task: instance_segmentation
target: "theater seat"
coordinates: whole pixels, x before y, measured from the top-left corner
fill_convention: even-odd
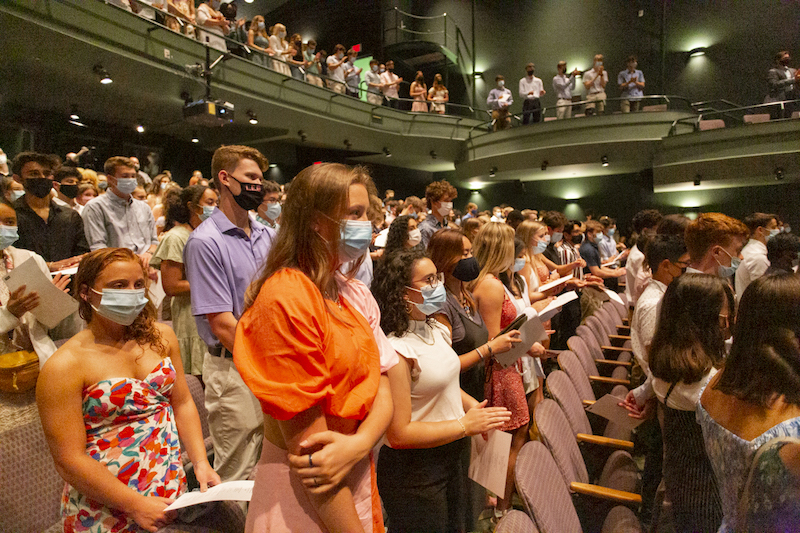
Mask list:
[[[760,123],[769,122],[771,118],[770,114],[766,113],[764,114],[752,114],[744,115],[743,119],[746,124]]]
[[[524,512],[516,510],[512,510],[499,521],[495,530],[495,533],[539,533],[539,531],[529,516]]]
[[[699,120],[698,126],[700,131],[705,131],[724,128],[726,127],[724,120],[720,119],[713,119],[711,120]]]

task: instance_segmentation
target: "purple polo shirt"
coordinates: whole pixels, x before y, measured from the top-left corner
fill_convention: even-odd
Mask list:
[[[210,217],[197,227],[191,234],[184,249],[183,256],[187,279],[190,283],[192,311],[195,318],[199,334],[209,346],[220,345],[219,341],[212,332],[206,314],[232,312],[238,321],[244,309],[244,295],[249,284],[257,277],[265,263],[276,232],[259,223],[250,217],[251,236],[248,238],[244,231],[233,224],[218,207]]]

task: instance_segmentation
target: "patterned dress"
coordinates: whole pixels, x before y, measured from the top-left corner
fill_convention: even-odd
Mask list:
[[[103,380],[85,389],[83,399],[84,422],[87,436],[86,454],[106,466],[112,474],[129,487],[143,495],[176,498],[186,490],[186,480],[181,461],[179,440],[170,400],[176,373],[169,357],[165,358],[142,380],[131,378],[116,378]],[[121,512],[90,499],[67,484],[62,499],[62,516],[65,533],[90,532],[94,533],[115,532],[139,533],[144,531],[131,519]]]

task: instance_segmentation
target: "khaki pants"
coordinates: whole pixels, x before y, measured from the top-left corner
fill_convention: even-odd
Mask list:
[[[243,381],[231,358],[218,357],[205,353],[203,367],[203,379],[205,383],[205,404],[208,411],[208,422],[215,454],[213,467],[223,481],[247,480],[260,457],[263,434],[263,416],[259,402]]]
[[[603,114],[605,107],[605,102],[607,97],[605,91],[596,93],[588,94],[586,100],[595,103],[590,103],[586,104],[586,110],[591,109],[596,109],[597,114]]]
[[[366,97],[368,102],[374,105],[382,105],[383,101],[383,96],[379,94],[375,94],[370,92],[367,92],[367,96]]]
[[[327,80],[328,88],[339,94],[344,94],[346,90],[346,86],[344,83],[332,80]]]
[[[494,122],[493,131],[497,131],[506,129],[510,127],[511,122],[509,114],[508,107],[503,109],[495,110],[492,111],[492,118]]]
[[[324,87],[324,85],[323,80],[319,77],[313,74],[306,74],[306,81],[311,84],[315,85],[319,87]]]
[[[641,100],[632,101],[628,100],[620,100],[620,109],[622,113],[628,113],[633,111],[634,112],[640,111],[641,107]]]
[[[557,102],[556,114],[557,119],[567,119],[572,117],[572,106],[570,105],[572,101],[568,99],[558,99]]]

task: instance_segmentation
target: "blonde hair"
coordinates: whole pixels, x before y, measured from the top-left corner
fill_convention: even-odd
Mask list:
[[[534,250],[531,246],[531,242],[536,235],[541,229],[546,228],[545,224],[537,221],[525,220],[517,227],[516,236],[525,244],[525,255],[531,264],[531,267],[535,269],[536,266],[544,264],[540,257],[534,253]]]
[[[91,183],[96,189],[98,186],[99,181],[97,173],[91,169],[80,168],[78,169],[81,173],[82,177],[82,182]]]
[[[469,290],[473,290],[483,279],[487,274],[505,271],[514,261],[515,257],[514,238],[514,230],[505,223],[490,222],[480,229],[474,241],[473,253],[481,268],[478,278],[469,285]]]
[[[269,36],[266,29],[266,25],[263,30],[258,28],[258,22],[265,22],[264,16],[257,15],[252,18],[250,26],[250,30],[255,34],[261,35],[263,37],[268,38]]]

